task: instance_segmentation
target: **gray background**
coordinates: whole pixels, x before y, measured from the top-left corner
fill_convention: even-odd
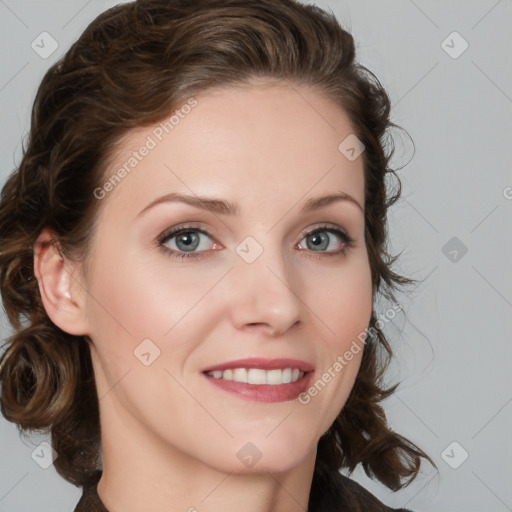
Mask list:
[[[402,253],[397,270],[422,281],[398,297],[406,312],[385,326],[397,355],[388,373],[389,382],[402,381],[397,393],[384,403],[392,427],[422,447],[437,462],[439,473],[425,465],[417,480],[407,488],[394,494],[358,470],[352,476],[390,506],[405,506],[419,512],[487,511],[498,512],[512,510],[512,444],[509,437],[512,430],[511,344],[512,320],[511,232],[512,206],[511,139],[512,131],[512,76],[510,63],[512,4],[510,0],[439,1],[429,0],[321,0],[317,5],[331,9],[357,40],[358,58],[376,74],[388,91],[393,103],[392,120],[407,130],[417,146],[412,160],[412,145],[402,132],[397,132],[397,151],[393,163],[399,167],[410,161],[399,173],[404,185],[404,196],[392,209],[390,219],[391,251]],[[94,0],[0,0],[1,67],[0,84],[0,145],[2,182],[20,159],[21,139],[28,132],[30,108],[39,82],[47,68],[60,57],[96,15],[119,2]],[[0,418],[0,512],[70,512],[80,497],[80,490],[65,482],[51,466],[44,470],[31,459],[31,451],[47,437],[33,436],[31,440],[21,440],[15,426]],[[45,60],[30,45],[43,31],[48,31],[60,46]],[[4,315],[0,316],[3,338],[10,332]]]

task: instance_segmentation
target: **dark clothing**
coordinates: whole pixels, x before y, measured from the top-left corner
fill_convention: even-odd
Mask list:
[[[317,504],[308,508],[308,512],[412,512],[406,509],[394,509],[386,506],[362,486],[353,480],[337,472],[331,474],[322,481],[316,481],[312,487],[312,494]],[[98,496],[97,489],[97,483],[102,475],[99,471],[96,476],[83,489],[83,494],[74,512],[108,512]]]

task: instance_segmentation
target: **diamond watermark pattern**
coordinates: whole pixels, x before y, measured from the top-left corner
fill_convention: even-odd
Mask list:
[[[236,251],[242,259],[248,263],[252,263],[262,254],[263,250],[262,246],[251,236],[248,236],[237,246]]]
[[[462,465],[466,461],[469,456],[468,452],[456,441],[454,441],[445,448],[441,454],[442,459],[453,469],[456,469]]]
[[[453,59],[457,59],[466,51],[469,46],[468,42],[462,37],[460,33],[453,31],[443,40],[441,44],[441,48]]]
[[[41,442],[31,453],[31,457],[41,468],[46,469],[52,465],[54,460],[58,457],[58,454],[48,442]]]
[[[339,144],[338,149],[348,160],[353,161],[357,159],[361,155],[365,149],[365,145],[361,142],[355,134],[350,134]]]
[[[458,237],[454,236],[444,245],[441,249],[443,253],[448,259],[454,263],[456,263],[461,260],[464,255],[468,252],[468,248]]]
[[[48,32],[44,31],[35,38],[31,43],[31,47],[41,58],[46,59],[50,57],[58,48],[58,43]]]
[[[145,366],[150,366],[160,355],[160,350],[154,342],[148,338],[146,338],[135,348],[134,353],[135,357]]]
[[[262,455],[261,451],[251,442],[247,442],[237,453],[238,459],[248,468],[252,467],[261,459]]]

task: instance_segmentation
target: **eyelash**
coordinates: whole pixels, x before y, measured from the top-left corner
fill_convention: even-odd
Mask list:
[[[158,239],[158,245],[169,257],[183,260],[189,258],[196,259],[204,257],[203,254],[208,251],[192,252],[181,252],[167,248],[164,244],[174,237],[180,234],[190,232],[201,233],[212,239],[210,234],[203,230],[194,226],[183,226],[164,233]],[[345,231],[328,225],[324,225],[318,227],[311,231],[305,233],[302,237],[302,239],[317,233],[328,232],[339,236],[343,244],[342,248],[336,251],[322,252],[318,254],[309,254],[308,256],[314,258],[331,257],[344,255],[354,246],[355,240],[348,235]],[[317,251],[305,250],[314,253]]]

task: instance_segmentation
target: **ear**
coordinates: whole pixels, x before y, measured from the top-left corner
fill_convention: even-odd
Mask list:
[[[85,311],[84,288],[79,279],[76,265],[65,259],[61,252],[57,236],[45,227],[40,234],[34,244],[34,273],[38,281],[40,293],[45,310],[52,322],[64,331],[73,335],[84,335],[88,334]]]

